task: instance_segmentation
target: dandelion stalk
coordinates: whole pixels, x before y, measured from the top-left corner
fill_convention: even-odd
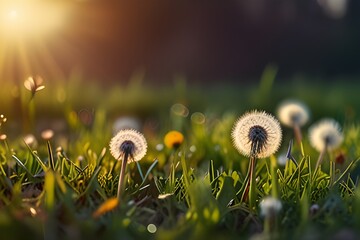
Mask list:
[[[315,172],[316,172],[318,168],[319,168],[322,163],[327,150],[327,146],[326,145],[322,151],[321,151],[317,160],[315,168]]]
[[[124,182],[126,172],[126,168],[129,156],[129,153],[127,152],[125,152],[124,156],[122,161],[120,174],[119,178],[117,194],[118,199],[120,200],[125,187],[125,180]]]
[[[336,165],[335,161],[331,158],[329,159],[330,167],[330,187],[332,187],[334,182],[335,182],[335,175],[336,169]]]
[[[296,141],[300,147],[302,140],[302,135],[301,130],[299,124],[294,124],[294,133]]]
[[[249,206],[251,211],[252,211],[255,205],[256,199],[256,181],[255,170],[256,158],[257,157],[253,156],[251,157],[250,158],[250,168],[249,185]]]

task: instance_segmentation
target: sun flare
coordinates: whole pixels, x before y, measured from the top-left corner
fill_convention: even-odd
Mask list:
[[[22,37],[26,37],[33,34],[44,34],[52,32],[57,30],[61,26],[64,21],[64,7],[57,2],[59,1],[50,2],[31,0],[33,1],[4,1],[0,2],[0,4],[2,11],[1,15],[2,15],[1,31],[3,36],[8,36],[14,34],[21,34]]]
[[[60,31],[65,25],[68,6],[65,2],[58,1],[30,0],[0,0],[0,77],[8,79],[14,79],[23,80],[24,77],[37,73],[33,72],[34,64],[42,65],[45,68],[56,70],[56,62],[48,48],[49,39],[57,37]],[[56,74],[60,73],[57,70]]]

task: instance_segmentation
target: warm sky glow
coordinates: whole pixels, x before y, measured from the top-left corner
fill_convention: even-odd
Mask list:
[[[37,74],[32,72],[33,62],[38,62],[35,64],[40,64],[47,68],[52,69],[56,69],[56,63],[54,63],[53,57],[47,48],[47,42],[50,37],[55,36],[65,23],[67,6],[61,1],[20,0],[0,0],[0,77],[7,77],[22,78],[28,75]]]
[[[59,4],[55,4],[50,1],[49,2],[29,0],[27,1],[23,0],[19,1],[8,0],[0,2],[2,11],[1,13],[2,17],[1,28],[1,32],[3,36],[8,36],[14,34],[20,34],[25,37],[37,34],[45,34],[55,30],[60,27],[64,20],[64,8]]]
[[[350,6],[357,1],[339,0],[302,0],[290,1],[258,0],[254,3],[250,1],[209,1],[205,4],[189,1],[159,1],[155,0],[135,1],[101,0],[0,0],[0,86],[2,81],[22,82],[31,75],[41,75],[45,81],[52,79],[66,79],[80,73],[84,78],[111,82],[120,79],[130,79],[133,73],[140,69],[146,71],[146,78],[167,81],[178,74],[194,79],[216,80],[221,79],[257,78],[267,64],[276,63],[283,74],[290,75],[300,72],[333,74],[353,72],[359,72],[357,64],[358,55],[357,44],[360,35],[355,32],[359,18],[355,8]],[[346,9],[342,6],[340,14],[335,18],[328,16],[328,12],[339,8],[340,2],[349,3]],[[322,37],[314,39],[314,33]]]

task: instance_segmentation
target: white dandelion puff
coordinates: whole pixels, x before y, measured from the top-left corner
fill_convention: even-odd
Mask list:
[[[288,160],[288,158],[286,153],[282,153],[277,157],[277,161],[278,165],[283,166],[285,166]]]
[[[34,135],[30,134],[29,134],[25,136],[24,135],[23,141],[24,139],[25,144],[31,147],[32,148],[36,148],[38,143],[37,140]]]
[[[286,100],[280,104],[277,111],[277,115],[281,123],[286,126],[291,127],[293,128],[295,137],[298,144],[301,144],[302,138],[301,130],[300,128],[308,122],[309,118],[310,112],[307,106],[301,102],[296,100]]]
[[[277,151],[280,145],[282,137],[282,133],[280,125],[277,119],[272,116],[264,111],[259,111],[256,110],[246,113],[238,119],[233,128],[232,133],[232,137],[234,145],[239,152],[246,156],[253,156],[257,158],[264,158],[268,157]]]
[[[110,152],[115,159],[121,160],[127,152],[132,161],[139,161],[146,155],[147,149],[147,143],[145,138],[142,134],[135,130],[131,129],[120,130],[110,141]]]
[[[300,127],[304,125],[308,122],[310,114],[309,115],[310,112],[307,106],[303,103],[299,101],[295,100],[286,100],[280,104],[277,111],[277,116],[280,122],[286,126],[291,127],[298,126]]]
[[[54,135],[54,131],[50,129],[45,129],[47,130],[43,130],[41,133],[41,136],[43,139],[48,141],[52,139]]]
[[[281,201],[276,198],[269,196],[267,197],[265,197],[260,203],[260,207],[261,215],[266,218],[271,218],[275,216],[282,208],[282,204]]]
[[[332,119],[323,119],[309,128],[309,136],[310,144],[319,152],[321,152],[325,150],[329,150],[330,151],[335,149],[340,146],[343,140],[343,134],[341,130],[340,124],[336,121]]]

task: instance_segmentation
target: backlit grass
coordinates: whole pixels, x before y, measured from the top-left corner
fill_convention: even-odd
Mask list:
[[[360,189],[358,185],[358,167],[360,131],[356,116],[360,108],[356,98],[348,94],[354,88],[343,85],[329,85],[320,91],[321,86],[301,83],[287,83],[281,85],[264,77],[260,85],[212,88],[188,87],[182,82],[169,87],[142,86],[140,80],[134,80],[127,87],[101,88],[93,84],[71,81],[67,84],[44,83],[46,88],[34,93],[19,85],[5,84],[10,91],[1,90],[2,112],[3,116],[0,128],[0,239],[97,239],[101,238],[124,239],[233,239],[257,237],[267,239],[315,239],[336,236],[357,236],[360,225]],[[232,143],[231,134],[236,119],[247,110],[263,109],[275,115],[277,105],[286,98],[297,98],[308,104],[312,116],[309,123],[302,127],[302,143],[293,142],[294,137],[292,129],[282,126],[283,138],[279,151],[269,157],[257,160],[255,170],[254,197],[250,206],[247,185],[249,158],[239,154]],[[121,199],[117,199],[118,186],[121,163],[109,153],[109,143],[115,132],[113,125],[116,118],[130,116],[140,122],[138,131],[144,133],[148,146],[147,153],[141,161],[129,161],[125,185]],[[315,169],[319,154],[310,144],[308,133],[309,126],[321,117],[335,118],[341,124],[344,141],[334,150],[325,152],[320,168]],[[167,133],[176,130],[182,140],[172,144],[163,139]],[[278,201],[273,209],[269,197]],[[270,210],[263,208],[270,205]]]

